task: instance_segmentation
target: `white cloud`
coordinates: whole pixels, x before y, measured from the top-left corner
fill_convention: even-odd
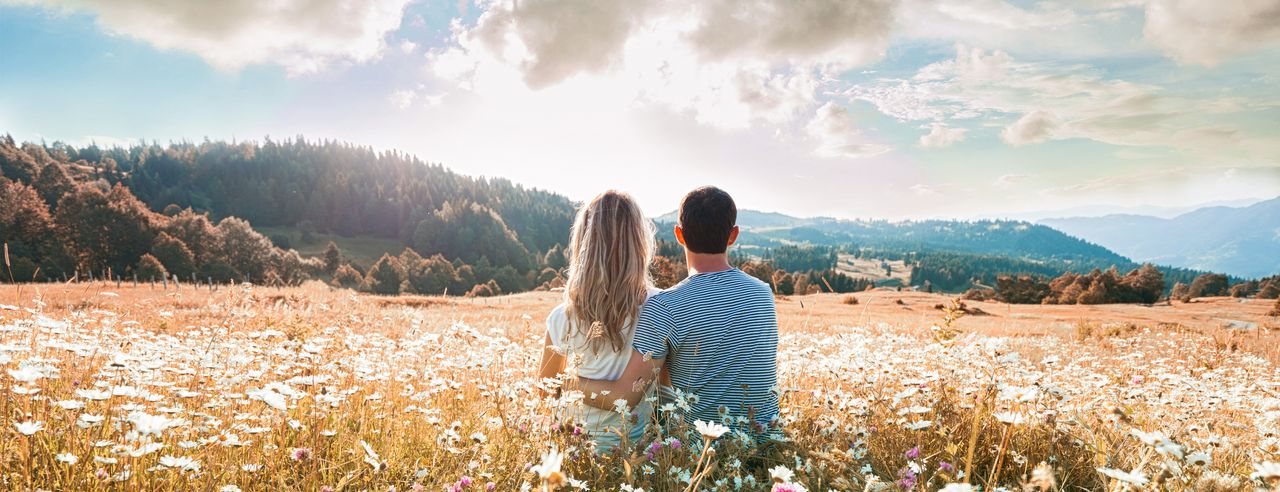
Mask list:
[[[922,196],[938,197],[943,195],[943,191],[939,187],[923,184],[916,184],[908,188],[916,194]]]
[[[995,179],[991,186],[1002,189],[1009,189],[1014,187],[1014,186],[1030,177],[1029,175],[1021,174],[1004,174]]]
[[[417,93],[412,90],[396,90],[389,95],[389,100],[393,106],[401,110],[405,110],[412,106],[413,102],[417,97]]]
[[[980,24],[986,27],[1023,30],[1066,25],[1076,20],[1076,13],[1050,3],[1045,3],[1042,10],[1029,10],[998,0],[945,0],[937,2],[937,10],[959,21]]]
[[[406,110],[421,102],[421,106],[436,106],[443,102],[444,94],[429,94],[425,86],[420,86],[415,89],[400,89],[394,91],[388,95],[388,101],[395,107],[400,110]]]
[[[643,19],[655,2],[647,0],[527,0],[519,2],[495,2],[481,15],[474,28],[464,33],[469,46],[486,49],[496,58],[518,66],[529,86],[536,89],[557,83],[577,73],[602,71],[616,62],[631,33]]]
[[[930,130],[929,134],[922,136],[919,140],[920,147],[931,148],[941,148],[948,147],[962,140],[967,130],[962,128],[953,128],[941,123],[934,123],[929,126]]]
[[[1246,105],[1234,104],[1231,98],[1191,98],[1175,94],[1157,86],[1106,78],[1101,71],[1085,65],[1018,61],[1002,51],[991,52],[958,44],[956,57],[924,66],[908,79],[882,79],[848,88],[842,93],[847,98],[869,102],[884,114],[903,121],[947,122],[977,118],[1006,127],[1005,141],[1014,144],[1034,143],[1048,139],[1083,138],[1116,145],[1164,147],[1208,153],[1221,151],[1224,145],[1259,155],[1274,151],[1276,145],[1264,136],[1242,132],[1221,116],[1250,110]],[[1022,118],[1009,126],[1010,118]]]
[[[1144,38],[1167,52],[1177,60],[1211,66],[1228,56],[1243,52],[1261,45],[1280,41],[1280,4],[1273,0],[1235,0],[1216,2],[1197,0],[1149,0],[1145,9]]]
[[[741,58],[776,63],[829,66],[844,69],[855,67],[880,58],[887,45],[898,2],[894,0],[760,0],[745,2],[734,0],[714,0],[701,3],[699,26],[689,35],[693,45],[705,59],[714,60]]]
[[[893,147],[868,141],[854,126],[845,108],[829,102],[819,108],[813,119],[806,125],[805,129],[809,136],[819,143],[814,154],[825,157],[867,158],[890,152]]]
[[[418,46],[417,44],[413,42],[408,40],[404,40],[399,45],[401,52],[405,54],[412,54],[417,50]]]
[[[433,71],[469,90],[520,90],[506,82],[514,72],[528,90],[542,90],[575,79],[588,79],[600,92],[609,91],[624,99],[689,113],[701,123],[725,129],[741,129],[758,124],[789,127],[819,104],[816,94],[835,72],[879,59],[886,48],[898,0],[760,0],[746,3],[726,0],[692,3],[663,0],[525,0],[518,2],[491,2],[473,26],[454,24],[454,46],[432,52],[431,62],[445,65]]]
[[[378,58],[385,47],[385,35],[399,26],[406,0],[376,0],[357,2],[338,0],[292,0],[270,1],[245,0],[190,1],[180,0],[0,0],[0,3],[37,5],[67,11],[90,12],[104,31],[145,41],[160,49],[191,52],[222,69],[234,70],[250,64],[271,63],[283,66],[292,74],[312,73],[336,61],[366,62]]]
[[[1047,111],[1037,110],[1026,114],[1004,129],[1001,134],[1002,139],[1007,143],[1014,145],[1022,145],[1043,142],[1053,137],[1061,123],[1055,115]]]
[[[1254,166],[1229,166],[1223,167],[1179,166],[1175,167],[1159,166],[1127,172],[1116,172],[1078,183],[1046,189],[1041,192],[1046,195],[1071,198],[1088,197],[1100,202],[1130,203],[1135,199],[1156,197],[1158,203],[1198,203],[1221,200],[1225,197],[1275,196],[1280,183],[1280,164]]]

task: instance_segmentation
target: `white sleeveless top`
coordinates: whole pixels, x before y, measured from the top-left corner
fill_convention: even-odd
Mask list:
[[[632,355],[632,343],[635,331],[633,321],[628,324],[623,340],[623,350],[615,352],[612,346],[606,342],[593,352],[588,341],[586,330],[576,329],[576,323],[565,314],[566,306],[562,303],[553,309],[547,319],[547,329],[553,346],[571,363],[577,363],[572,367],[567,367],[566,371],[588,379],[607,380],[617,380],[623,373]],[[625,428],[633,443],[640,438],[644,426],[650,418],[653,406],[643,399],[632,411],[638,415],[637,425],[625,424],[619,413],[579,403],[570,404],[561,417],[578,422],[594,438],[600,451],[612,448],[621,441],[617,433]],[[618,398],[610,395],[596,395],[611,402]],[[652,386],[647,390],[646,398],[652,395],[654,390]],[[651,296],[659,291],[652,288],[647,295]],[[589,394],[583,398],[591,398]]]

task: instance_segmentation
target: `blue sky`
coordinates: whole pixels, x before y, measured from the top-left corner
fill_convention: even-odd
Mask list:
[[[203,139],[328,138],[412,153],[469,174],[501,176],[582,199],[611,186],[630,191],[655,215],[671,209],[684,190],[707,182],[725,187],[746,207],[804,215],[903,218],[1003,215],[1086,206],[1167,206],[1280,195],[1280,17],[1273,1],[1099,0],[1064,3],[990,0],[619,1],[539,0],[484,2],[381,0],[355,3],[332,0],[177,2],[157,0],[0,0],[0,129],[21,140],[117,143]]]

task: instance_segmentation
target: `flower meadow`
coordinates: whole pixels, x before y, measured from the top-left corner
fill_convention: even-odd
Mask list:
[[[782,438],[761,443],[720,421],[649,427],[642,441],[599,455],[577,425],[557,418],[562,407],[592,396],[566,388],[557,399],[540,396],[559,382],[535,380],[546,312],[557,300],[550,292],[493,299],[381,298],[310,284],[297,288],[224,287],[214,292],[100,285],[0,290],[0,378],[5,391],[0,423],[0,482],[5,490],[405,490],[464,491],[516,490],[685,491],[689,490],[882,491],[935,490],[1269,490],[1280,482],[1280,375],[1271,359],[1221,341],[1221,333],[1156,325],[1079,330],[1069,333],[988,333],[967,329],[962,307],[904,317],[897,324],[828,314],[784,325],[779,349]],[[685,401],[659,402],[657,414],[677,418]],[[857,309],[829,296],[830,309]]]

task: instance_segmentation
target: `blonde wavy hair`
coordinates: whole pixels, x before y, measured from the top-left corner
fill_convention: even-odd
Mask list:
[[[643,214],[632,197],[624,192],[608,190],[583,205],[578,211],[572,228],[569,249],[569,264],[565,289],[566,316],[574,324],[572,329],[585,335],[593,352],[597,352],[606,340],[615,353],[625,349],[627,332],[645,300],[652,283],[649,270],[655,251],[654,226]]]

